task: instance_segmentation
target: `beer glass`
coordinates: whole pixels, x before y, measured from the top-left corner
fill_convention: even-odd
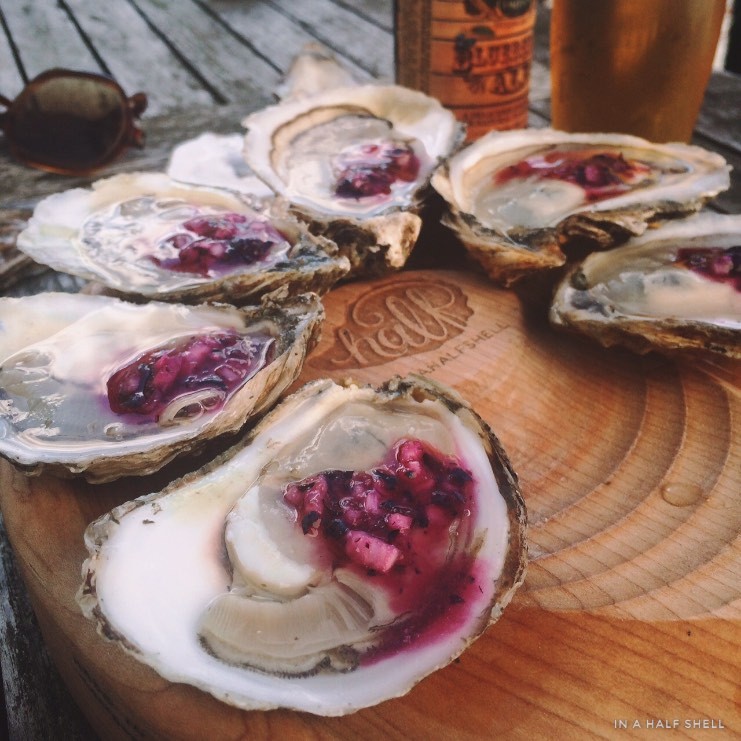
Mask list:
[[[689,141],[700,109],[711,70],[725,8],[725,0],[554,0],[551,21],[552,120],[554,127],[568,131],[619,132],[635,134],[656,142]]]

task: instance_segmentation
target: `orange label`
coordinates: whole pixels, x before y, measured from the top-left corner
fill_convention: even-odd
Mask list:
[[[470,140],[492,129],[518,128],[527,125],[527,107],[533,46],[533,27],[536,13],[534,0],[396,0],[396,46],[397,80],[400,84],[420,89],[437,98],[468,126]]]

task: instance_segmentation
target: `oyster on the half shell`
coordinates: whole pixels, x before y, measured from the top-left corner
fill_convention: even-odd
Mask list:
[[[270,407],[299,374],[305,356],[317,340],[324,311],[316,294],[306,294],[284,302],[265,300],[261,306],[238,309],[227,305],[189,306],[152,302],[141,306],[110,297],[59,293],[43,293],[27,297],[0,299],[0,453],[28,473],[47,472],[64,476],[81,474],[91,481],[109,481],[121,476],[150,474],[181,453],[194,452],[215,436],[239,430],[248,419]]]
[[[453,660],[499,615],[523,579],[525,564],[525,511],[515,475],[502,448],[488,426],[455,393],[421,377],[392,380],[377,390],[323,380],[308,384],[275,408],[243,442],[213,463],[158,492],[120,506],[90,525],[85,538],[90,553],[78,599],[85,614],[96,621],[100,633],[171,681],[189,683],[232,705],[246,709],[291,708],[324,715],[342,715],[405,693],[420,679]]]
[[[244,137],[243,133],[221,134],[206,131],[191,139],[179,143],[172,149],[165,172],[173,179],[194,184],[228,188],[246,193],[257,198],[269,198],[275,195],[272,189],[252,172],[243,157]],[[294,59],[282,83],[276,91],[278,99],[306,97],[333,88],[359,84],[350,71],[341,65],[328,49],[316,43],[308,43]]]
[[[685,216],[700,209],[705,202],[729,186],[729,167],[721,156],[696,146],[680,144],[654,144],[634,136],[615,134],[571,134],[549,129],[531,129],[490,133],[461,150],[436,172],[431,183],[447,202],[450,210],[443,220],[455,232],[472,256],[495,281],[510,284],[527,275],[563,266],[572,256],[611,248],[643,232],[655,221]]]
[[[550,313],[551,322],[556,326],[577,330],[595,338],[605,345],[623,344],[643,353],[651,349],[711,351],[741,360],[741,215],[700,214],[682,221],[668,223],[609,252],[592,254],[574,268],[557,289]]]
[[[461,144],[462,128],[452,113],[425,94],[398,86],[365,84],[334,88],[318,94],[293,97],[248,116],[242,124],[247,128],[243,153],[250,168],[291,205],[290,209],[309,224],[310,229],[333,240],[352,263],[351,275],[376,274],[403,267],[417,239],[422,222],[418,214],[433,170]]]
[[[175,181],[162,173],[144,172],[113,176],[96,182],[91,189],[77,188],[46,197],[36,207],[27,227],[18,237],[18,248],[38,262],[68,273],[99,282],[121,297],[194,303],[217,300],[241,305],[258,299],[263,295],[285,285],[295,292],[308,291],[323,293],[348,272],[349,265],[329,240],[311,235],[296,219],[273,213],[269,208],[236,191]]]

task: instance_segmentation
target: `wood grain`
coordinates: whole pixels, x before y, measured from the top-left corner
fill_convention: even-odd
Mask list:
[[[90,741],[94,736],[78,707],[70,701],[68,693],[48,653],[40,643],[35,615],[29,602],[24,584],[15,576],[15,560],[7,540],[0,515],[0,664],[3,668],[2,677],[4,693],[0,691],[0,699],[4,696],[5,702],[0,708],[0,728],[6,729],[9,740],[63,739],[67,741]],[[39,713],[39,694],[55,709],[54,713]],[[39,686],[38,678],[43,680],[43,687]]]
[[[301,382],[327,375],[375,383],[397,373],[422,372],[451,385],[470,400],[499,436],[518,471],[530,514],[531,561],[525,584],[503,617],[456,662],[423,681],[406,697],[336,720],[289,712],[245,713],[231,709],[193,688],[168,683],[99,637],[77,609],[74,598],[85,553],[81,532],[93,518],[130,497],[157,489],[178,472],[173,467],[147,479],[130,479],[101,487],[47,478],[26,478],[5,463],[0,470],[0,500],[6,527],[50,651],[76,699],[102,738],[390,738],[590,738],[637,737],[676,720],[672,738],[720,738],[741,732],[737,700],[741,653],[739,553],[740,365],[707,361],[690,362],[604,349],[578,338],[557,334],[510,292],[498,290],[474,274],[418,270],[371,283],[347,284],[326,296],[327,319],[323,339],[305,367]]]
[[[129,95],[142,90],[148,95],[147,116],[155,116],[172,109],[188,106],[197,107],[213,104],[213,98],[185,65],[175,63],[173,51],[150,25],[136,6],[128,2],[102,3],[91,3],[84,0],[65,0],[65,6],[72,15],[79,30],[96,50],[104,65]]]
[[[60,3],[53,0],[16,0],[9,12],[4,12],[4,17],[8,27],[8,31],[17,47],[21,66],[27,80],[48,69],[66,66],[77,69],[98,71],[99,67],[95,58],[83,40],[76,32],[72,21]],[[3,90],[3,94],[11,98],[20,92],[20,87]],[[66,60],[75,60],[72,65]]]
[[[363,50],[367,50],[375,59],[379,59],[377,46],[380,38],[382,48],[388,48],[390,36],[368,23],[361,17],[349,13],[347,9],[337,5],[321,8],[323,17],[337,15],[346,20],[330,20],[329,29],[321,23],[309,23],[313,18],[313,13],[306,17],[296,16],[295,12],[319,7],[318,2],[311,5],[292,3],[255,3],[247,9],[241,4],[237,5],[229,0],[208,0],[206,7],[240,36],[249,40],[256,50],[264,56],[271,58],[284,74],[289,70],[297,52],[308,43],[315,43],[320,36],[331,39],[332,52],[341,64],[350,71],[356,79],[366,81],[370,78],[367,61],[364,66],[355,63],[348,53],[347,45],[336,41],[347,37],[336,33],[338,23],[343,25],[345,30],[354,22],[353,35],[357,43],[350,55],[363,57]],[[383,66],[376,71],[388,80],[393,78],[393,56],[380,60]],[[379,3],[375,10],[390,22],[390,3]],[[255,31],[260,29],[271,29],[269,33]],[[322,32],[315,35],[314,31],[318,29]],[[276,38],[281,40],[279,44],[275,43]]]
[[[368,21],[360,14],[354,13],[352,8],[327,0],[314,0],[310,3],[297,3],[290,0],[272,0],[272,4],[288,15],[292,20],[308,30],[324,45],[336,52],[340,51],[359,67],[365,70],[374,78],[393,83],[394,73],[393,63],[394,57],[393,37],[387,23],[385,29]],[[357,35],[358,43],[351,48],[340,41]],[[391,20],[391,8],[387,5],[387,18]]]

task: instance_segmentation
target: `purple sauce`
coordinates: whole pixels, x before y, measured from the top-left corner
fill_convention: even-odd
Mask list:
[[[580,186],[585,192],[586,200],[592,202],[614,197],[654,182],[657,178],[656,169],[647,163],[631,159],[626,159],[621,152],[568,151],[556,151],[543,155],[534,155],[494,173],[494,182],[498,185],[517,179],[535,178],[560,180]]]
[[[118,414],[133,414],[157,420],[165,409],[177,398],[204,389],[213,389],[219,398],[210,409],[219,409],[234,391],[270,361],[267,353],[273,343],[273,338],[264,334],[245,336],[234,330],[223,330],[189,337],[148,351],[112,374],[107,381],[107,394],[111,410]]]
[[[365,197],[391,194],[392,185],[398,181],[411,182],[417,178],[420,168],[420,160],[409,145],[391,141],[387,141],[379,144],[367,143],[352,146],[339,153],[333,163],[336,176],[335,193],[338,197],[359,199]]]
[[[158,244],[158,248],[176,252],[175,256],[163,258],[152,257],[153,262],[163,268],[178,272],[194,273],[204,277],[230,271],[243,266],[253,265],[267,258],[275,246],[287,242],[285,236],[267,222],[257,219],[250,219],[243,214],[227,213],[217,215],[197,216],[183,223],[182,230],[165,238]]]
[[[465,547],[451,553],[451,529],[457,529],[456,540],[467,543],[475,509],[476,482],[457,457],[444,455],[427,443],[414,439],[405,439],[396,443],[382,464],[368,471],[328,470],[288,485],[284,492],[284,500],[296,510],[298,524],[305,536],[314,538],[318,548],[328,554],[334,568],[350,568],[384,590],[394,611],[407,617],[384,632],[383,643],[364,656],[364,662],[376,660],[419,640],[426,641],[455,631],[467,618],[480,597],[482,580],[476,569],[474,559]]]
[[[675,263],[683,266],[716,282],[728,283],[737,291],[741,291],[741,245],[728,248],[682,248],[678,250]]]

